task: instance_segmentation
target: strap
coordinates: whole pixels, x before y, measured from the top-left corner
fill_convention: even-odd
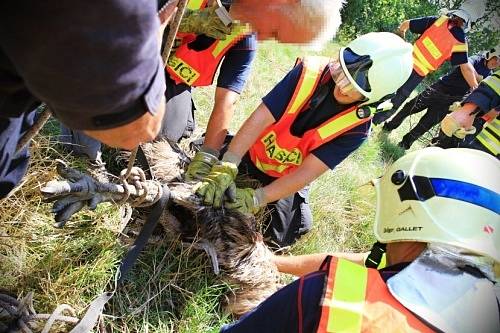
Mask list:
[[[146,175],[149,179],[153,179],[154,178],[154,174],[152,169],[146,156],[144,150],[143,150],[141,145],[139,145],[137,151],[136,158],[142,170],[143,169],[144,170]]]
[[[381,243],[377,241],[378,242],[374,243],[365,261],[365,267],[368,268],[378,269],[380,265],[382,261],[386,261],[383,258],[386,252],[386,244]],[[385,262],[384,265],[385,267]]]
[[[104,292],[91,302],[87,311],[84,316],[80,321],[69,333],[87,333],[91,331],[96,324],[101,314],[106,303],[111,299],[115,292]]]
[[[104,307],[113,296],[117,287],[119,287],[124,280],[127,274],[133,266],[139,254],[146,244],[157,224],[162,213],[167,207],[170,200],[170,192],[168,186],[163,184],[163,193],[161,198],[152,206],[152,210],[133,245],[129,250],[123,259],[117,272],[118,280],[114,291],[110,292],[104,292],[91,302],[87,311],[84,316],[80,321],[69,333],[87,333],[91,331],[96,324],[103,311]]]
[[[170,201],[170,191],[167,185],[164,183],[162,197],[152,206],[152,210],[148,216],[144,225],[134,243],[125,256],[120,265],[118,274],[119,278],[118,283],[122,283],[130,269],[132,268],[139,254],[147,243],[147,241],[158,223],[160,217]]]

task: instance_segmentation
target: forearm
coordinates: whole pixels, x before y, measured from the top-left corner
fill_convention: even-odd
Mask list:
[[[404,33],[409,29],[410,21],[408,20],[404,20],[406,21],[403,21],[400,25],[398,29],[403,33]]]
[[[278,178],[267,186],[263,187],[264,202],[266,203],[273,202],[291,195],[303,188],[329,169],[324,163],[313,155],[311,153],[304,161],[302,165],[294,171],[282,177]]]
[[[158,109],[154,115],[149,112],[147,112],[135,121],[118,127],[105,130],[89,130],[83,131],[89,136],[111,147],[121,148],[130,150],[136,147],[141,143],[153,140],[157,135],[160,129],[165,109],[165,100],[162,99],[158,108]]]
[[[265,105],[262,102],[258,107],[243,124],[231,142],[228,148],[228,152],[230,152],[239,158],[242,158],[245,154],[259,137],[263,130],[276,121],[274,117]]]
[[[366,253],[319,253],[315,254],[294,256],[284,256],[274,255],[272,260],[276,265],[279,272],[290,274],[297,276],[302,276],[318,270],[325,259],[328,255],[345,259],[360,265],[364,265],[364,260]]]
[[[476,72],[472,65],[468,61],[467,63],[460,65],[461,73],[471,89],[476,89],[478,85],[478,82],[476,76]]]
[[[223,88],[216,88],[214,107],[208,123],[204,142],[204,146],[219,151],[222,146],[228,131],[236,107],[236,103],[239,97],[239,94],[233,91]]]

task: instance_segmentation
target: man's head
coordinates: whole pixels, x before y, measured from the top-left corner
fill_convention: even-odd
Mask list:
[[[460,27],[466,32],[470,30],[472,23],[471,14],[470,16],[469,12],[463,9],[455,9],[457,10],[452,10],[448,12],[448,16],[450,16],[450,20],[453,25],[456,26]]]
[[[500,64],[500,48],[496,47],[486,52],[485,57],[486,61],[486,65],[488,69],[493,69],[497,68]]]
[[[376,102],[385,96],[394,92],[407,80],[411,73],[413,64],[412,47],[395,34],[384,32],[364,34],[351,42],[347,46],[340,49],[338,61],[330,64],[330,72],[336,84],[334,94],[338,102],[345,104],[363,100],[366,105]]]
[[[500,162],[492,156],[481,151],[466,149],[445,149],[430,147],[406,155],[394,163],[382,177],[374,181],[377,193],[377,210],[374,228],[376,238],[383,243],[406,242],[438,243],[453,246],[481,256],[488,257],[500,262],[500,181],[497,176],[500,171]]]
[[[345,0],[270,0],[266,1],[258,0],[235,0],[231,6],[230,13],[233,18],[245,22],[250,23],[260,40],[271,39],[275,39],[281,42],[288,43],[320,44],[330,40],[333,38],[341,22],[340,11]]]

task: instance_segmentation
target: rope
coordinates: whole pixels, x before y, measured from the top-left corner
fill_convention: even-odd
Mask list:
[[[71,324],[76,324],[79,320],[76,316],[75,310],[70,306],[66,304],[61,304],[50,314],[37,314],[33,307],[33,293],[29,292],[23,299],[19,300],[5,294],[0,294],[0,314],[2,309],[8,314],[7,318],[1,318],[10,325],[16,325],[23,332],[27,332],[31,333],[36,326],[34,322],[42,320],[47,320],[41,332],[46,333],[51,332],[51,329],[56,322],[63,322]],[[63,315],[65,311],[69,312],[71,316]],[[0,329],[2,328],[0,324]]]
[[[43,104],[39,107],[43,110],[38,117],[31,128],[22,136],[18,143],[16,147],[16,153],[19,153],[31,140],[34,136],[38,134],[41,129],[45,124],[51,116],[51,112],[45,104]]]
[[[170,24],[170,28],[162,55],[162,58],[165,65],[166,66],[169,57],[174,43],[175,37],[177,34],[178,29],[186,7],[188,2],[187,0],[179,0],[177,7],[177,11],[173,20]]]
[[[131,205],[135,207],[141,206],[148,194],[147,187],[142,186],[141,182],[145,182],[146,180],[145,175],[143,170],[137,167],[133,167],[139,147],[136,147],[131,153],[128,164],[127,169],[122,171],[120,174],[120,179],[125,191],[123,198],[117,203],[122,204],[126,203],[130,196],[130,192],[128,188],[128,180],[131,179],[134,181],[134,186],[139,190],[143,191],[142,195],[134,201]],[[170,27],[162,56],[165,66],[170,55],[175,38],[186,7],[188,2],[187,0],[180,0],[177,5],[177,10],[173,20],[169,25]],[[162,196],[162,184],[157,184],[159,190],[157,195],[152,203],[148,203],[148,206],[157,202]]]

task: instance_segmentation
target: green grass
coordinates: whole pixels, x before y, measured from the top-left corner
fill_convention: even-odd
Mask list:
[[[119,235],[120,223],[118,210],[107,204],[93,212],[85,212],[78,215],[62,229],[54,229],[49,205],[41,202],[39,190],[43,184],[56,177],[54,159],[59,158],[82,169],[85,163],[57,150],[56,141],[57,125],[51,121],[41,135],[37,137],[33,145],[33,156],[28,176],[22,187],[10,198],[0,202],[0,287],[19,297],[34,290],[36,311],[49,314],[60,303],[70,304],[81,315],[90,301],[102,292],[110,289],[118,263],[125,250],[126,236]],[[204,254],[185,245],[174,239],[161,239],[156,243],[148,246],[141,256],[126,283],[118,292],[106,310],[105,322],[112,332],[217,332],[221,325],[232,320],[221,312],[220,299],[229,287],[220,283],[212,273]],[[374,241],[371,228],[374,215],[375,198],[370,186],[361,186],[382,174],[387,164],[402,154],[394,144],[408,128],[408,122],[399,131],[395,131],[388,137],[379,137],[377,128],[369,141],[333,171],[325,174],[312,184],[311,201],[314,217],[313,230],[290,249],[295,255],[321,251],[366,251]],[[257,107],[262,97],[293,67],[296,57],[312,53],[296,47],[269,42],[260,46],[250,79],[241,97],[231,129],[234,133],[248,115]],[[197,117],[199,128],[204,128],[211,110],[214,88],[196,89],[195,97],[198,110]],[[334,55],[339,45],[331,44],[319,54]]]

